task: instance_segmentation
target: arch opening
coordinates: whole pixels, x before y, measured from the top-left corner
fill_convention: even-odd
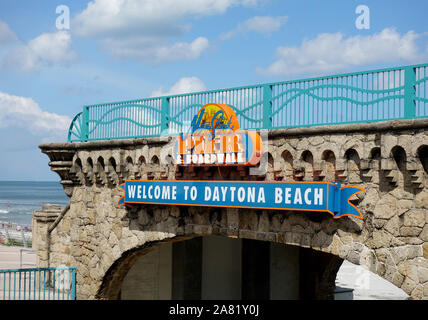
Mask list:
[[[418,157],[424,169],[425,173],[427,173],[428,175],[428,146],[426,145],[424,145],[420,147],[417,152]]]
[[[110,165],[114,173],[115,171],[116,173],[116,169],[117,167],[115,158],[111,157],[110,157],[109,161],[109,165]]]
[[[78,169],[78,170],[82,170],[82,162],[80,158],[76,158],[75,163],[75,164]]]
[[[306,150],[302,152],[300,159],[301,162],[302,160],[303,168],[304,172],[300,172],[300,175],[296,176],[297,180],[302,180],[307,181],[314,180],[313,172],[314,158],[312,152],[308,150]]]
[[[325,150],[322,154],[321,158],[325,163],[324,176],[322,176],[323,180],[330,181],[338,181],[339,179],[337,174],[336,173],[336,158],[334,152],[330,150]]]
[[[396,163],[399,170],[403,172],[404,171],[406,170],[406,153],[404,149],[400,146],[395,146],[391,151],[392,156]]]
[[[103,157],[99,156],[101,157],[98,157],[97,162],[99,166],[100,166],[103,171],[105,167],[105,166]]]
[[[158,165],[159,163],[159,159],[155,154],[151,159],[151,164]]]
[[[379,147],[375,147],[371,149],[369,159],[374,160],[380,160],[381,158],[381,148]]]
[[[146,161],[144,156],[140,156],[138,160],[138,165],[141,165],[139,166],[146,164]]]
[[[283,169],[285,174],[286,180],[290,180],[293,179],[293,157],[290,151],[286,150],[284,150],[281,155],[281,159],[282,158],[284,163],[284,167]]]
[[[265,241],[209,235],[172,241],[153,246],[150,250],[144,249],[144,253],[139,255],[132,265],[125,270],[117,298],[122,299],[154,300],[158,299],[191,300],[200,300],[225,299],[229,300],[256,299],[286,300],[291,299],[333,299],[334,295],[336,274],[343,260],[337,256],[307,248]],[[113,274],[109,278],[116,278]]]
[[[132,157],[128,156],[126,159],[126,163],[132,165],[133,165],[133,161]]]
[[[351,148],[352,149],[348,149],[345,153],[346,164],[346,168],[348,175],[348,181],[351,183],[359,183],[362,179],[363,181],[363,176],[361,171],[360,168],[360,158],[358,153],[355,149]]]
[[[88,157],[86,162],[88,166],[89,170],[91,170],[92,172],[93,168],[93,161],[91,157]]]

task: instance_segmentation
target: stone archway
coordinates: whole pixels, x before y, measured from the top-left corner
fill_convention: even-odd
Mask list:
[[[66,193],[70,198],[70,210],[63,214],[42,210],[34,214],[33,241],[39,257],[38,266],[75,265],[77,270],[77,299],[91,299],[102,297],[98,293],[109,270],[116,265],[121,257],[131,253],[134,248],[143,248],[151,243],[196,236],[213,235],[266,241],[306,248],[333,255],[364,267],[402,289],[414,299],[428,298],[428,230],[427,149],[426,145],[427,119],[416,121],[389,122],[363,125],[302,128],[269,131],[266,147],[271,156],[267,158],[267,172],[257,171],[256,176],[249,177],[248,168],[236,169],[190,168],[186,170],[179,166],[162,163],[161,150],[168,141],[157,138],[42,145],[41,150],[49,156],[51,169],[59,174]],[[295,181],[322,180],[326,176],[334,177],[345,184],[355,184],[367,190],[352,200],[363,211],[364,221],[347,217],[336,220],[327,214],[253,209],[207,208],[190,207],[186,211],[182,207],[153,205],[131,209],[119,206],[118,201],[123,194],[118,185],[125,179],[158,180],[256,180]],[[50,234],[46,230],[59,214],[61,219]],[[112,280],[118,275],[112,272]]]
[[[34,239],[38,244],[39,266],[44,266],[45,261],[52,265],[59,261],[64,265],[74,265],[78,271],[77,278],[77,299],[117,299],[123,278],[140,255],[163,243],[182,240],[200,236],[214,235],[233,238],[258,240],[301,247],[343,259],[362,266],[384,278],[409,294],[419,292],[415,277],[424,276],[422,245],[413,245],[386,247],[385,241],[392,241],[382,230],[376,230],[376,221],[372,213],[367,213],[364,221],[350,218],[335,220],[325,213],[286,212],[246,209],[186,207],[166,206],[144,206],[131,209],[120,206],[113,208],[107,204],[113,200],[116,204],[120,196],[120,190],[100,188],[94,185],[88,188],[75,188],[69,211],[51,234],[50,248],[45,248],[43,239]],[[35,213],[38,236],[43,236],[43,231],[49,224],[48,215],[52,221],[55,219],[51,211]],[[325,292],[319,295],[313,293],[308,297],[326,297],[330,286],[319,283],[316,292]],[[333,281],[339,265],[333,262],[328,269],[335,271],[330,274]],[[307,270],[317,277],[317,270]]]
[[[151,243],[139,248],[132,249],[119,258],[106,273],[97,295],[97,299],[148,299],[199,300],[214,299],[218,300],[253,299],[333,299],[337,272],[343,261],[340,257],[311,249],[265,241],[218,236],[198,236],[179,238]]]
[[[128,272],[141,256],[145,255],[165,244],[182,242],[187,240],[205,236],[219,236],[231,239],[245,239],[281,245],[289,245],[300,249],[299,255],[302,262],[301,273],[306,275],[301,277],[304,281],[299,281],[300,297],[306,299],[332,299],[336,274],[343,260],[353,248],[350,257],[355,260],[361,254],[368,254],[363,251],[361,246],[349,245],[350,239],[345,242],[345,246],[335,233],[338,228],[342,232],[361,232],[363,226],[351,221],[332,221],[328,215],[312,213],[302,213],[266,212],[261,210],[231,209],[212,209],[193,207],[146,206],[140,208],[126,209],[127,217],[131,219],[128,227],[134,234],[143,233],[147,236],[146,241],[140,242],[138,235],[133,240],[135,245],[120,253],[116,253],[117,259],[112,261],[102,277],[98,280],[100,284],[95,295],[96,299],[117,299],[121,297],[120,289]],[[269,247],[259,254],[269,254]],[[189,297],[195,299],[199,297],[194,295]],[[251,287],[246,291],[251,292]]]

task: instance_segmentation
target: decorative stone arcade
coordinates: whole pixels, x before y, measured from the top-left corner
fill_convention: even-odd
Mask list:
[[[171,138],[151,138],[75,143],[48,143],[40,146],[42,152],[48,155],[51,169],[59,174],[66,193],[70,198],[70,205],[63,211],[54,206],[46,206],[33,214],[33,246],[37,251],[39,267],[66,265],[77,266],[77,299],[112,299],[133,297],[128,277],[140,275],[141,285],[139,291],[147,298],[211,298],[206,293],[212,282],[213,269],[232,268],[226,264],[237,252],[243,268],[235,270],[239,283],[227,292],[236,292],[230,298],[282,298],[286,297],[326,299],[332,298],[336,273],[344,259],[367,268],[402,289],[414,299],[428,299],[428,119],[419,119],[268,131],[267,154],[267,172],[250,176],[248,167],[179,167],[167,162],[170,155],[165,147]],[[334,219],[327,213],[151,205],[128,208],[117,204],[123,193],[119,186],[125,179],[158,180],[222,180],[337,181],[362,187],[366,190],[350,200],[363,212],[364,220],[349,217]],[[274,270],[284,262],[284,255],[296,263],[288,267],[295,276],[288,289],[282,272]],[[214,249],[223,247],[224,261],[211,256]],[[149,278],[153,270],[166,273],[169,277]]]

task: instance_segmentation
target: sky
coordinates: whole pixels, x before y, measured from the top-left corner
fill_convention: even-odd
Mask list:
[[[416,64],[428,62],[428,0],[401,1],[395,0],[146,0],[60,0],[0,0],[0,180],[41,181],[59,181],[59,176],[49,170],[47,155],[42,154],[38,146],[46,142],[65,142],[71,120],[86,105],[135,99],[164,95],[234,87],[388,67]]]

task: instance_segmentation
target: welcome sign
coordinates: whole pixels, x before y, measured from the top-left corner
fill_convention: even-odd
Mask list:
[[[365,190],[355,186],[343,186],[339,183],[323,182],[277,182],[241,181],[177,181],[129,180],[120,186],[125,194],[119,201],[119,204],[131,205],[139,204],[178,205],[263,209],[312,211],[329,212],[336,219],[346,216],[352,216],[362,219],[362,213],[348,200],[355,194]]]
[[[176,164],[184,166],[212,166],[245,165],[256,165],[259,161],[262,155],[262,140],[256,131],[239,130],[239,123],[236,114],[230,106],[224,104],[210,103],[203,106],[193,118],[191,125],[190,133],[179,135],[175,140],[173,156]]]

